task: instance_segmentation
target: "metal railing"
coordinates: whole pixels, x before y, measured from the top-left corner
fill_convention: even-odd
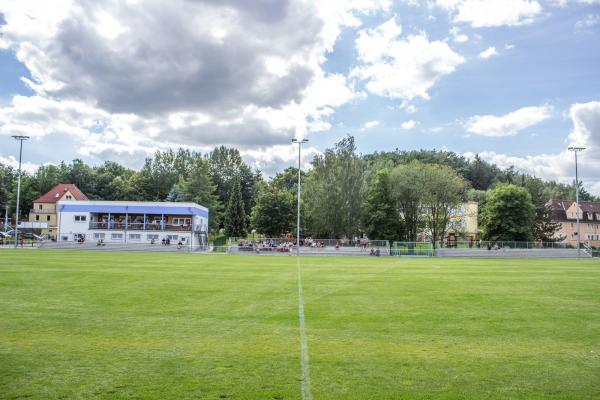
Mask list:
[[[151,223],[135,223],[115,222],[97,222],[93,221],[89,223],[89,230],[131,230],[154,231],[180,231],[187,232],[192,231],[192,225],[157,224]]]
[[[590,257],[593,257],[593,250],[591,246],[589,244],[585,243],[581,243],[582,247],[581,246],[581,250],[585,253]]]
[[[574,249],[577,247],[568,243],[558,242],[537,242],[515,241],[466,241],[448,242],[446,241],[442,243],[438,242],[436,244],[436,248],[441,248],[478,249],[485,250],[498,248],[499,249]]]
[[[433,257],[434,253],[433,244],[430,242],[400,242],[396,241],[391,243],[390,250],[390,255],[395,256],[412,256],[429,257]]]
[[[361,240],[355,241],[347,239],[335,239],[302,238],[300,242],[301,248],[308,247],[318,248],[331,247],[361,248],[359,247],[372,248],[382,247],[386,248],[389,247],[389,242],[384,240],[369,240],[365,243],[362,243]],[[251,238],[230,238],[226,241],[228,245],[248,245],[254,243],[268,245],[277,245],[285,243],[296,245],[296,238],[264,238],[255,240]]]

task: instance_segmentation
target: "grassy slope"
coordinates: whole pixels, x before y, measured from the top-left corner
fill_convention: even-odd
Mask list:
[[[143,254],[0,250],[0,398],[300,398],[300,362],[297,307],[296,259],[292,257],[239,257],[174,254]],[[593,261],[474,260],[414,260],[383,258],[303,258],[302,265],[313,391],[315,399],[383,398],[600,398],[600,263]]]

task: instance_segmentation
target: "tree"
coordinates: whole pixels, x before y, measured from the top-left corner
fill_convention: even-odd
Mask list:
[[[70,183],[74,184],[91,199],[96,199],[100,197],[96,195],[95,187],[96,175],[94,170],[80,159],[76,159],[72,161],[71,165],[67,165],[63,163],[59,166],[61,173],[61,183]]]
[[[129,195],[127,185],[128,179],[133,175],[134,171],[124,167],[116,162],[111,161],[107,161],[99,167],[95,168],[96,181],[93,195],[103,200],[127,200]]]
[[[209,175],[208,164],[207,160],[200,155],[196,155],[193,160],[188,180],[185,181],[181,193],[183,201],[189,201],[197,203],[208,208],[210,213],[209,223],[209,227],[214,230],[218,228],[221,219],[222,207],[216,194],[216,188]]]
[[[32,177],[33,184],[38,192],[42,193],[46,193],[54,187],[61,182],[60,169],[56,166],[51,164],[49,165],[43,165],[38,168],[35,172]]]
[[[466,189],[467,185],[465,179],[448,166],[441,165],[423,164],[419,171],[421,178],[418,183],[422,185],[421,196],[421,210],[426,223],[426,227],[430,234],[432,243],[444,240],[449,224],[451,220],[458,217],[459,206],[464,202]]]
[[[310,215],[311,225],[309,229],[318,236],[331,237],[351,237],[360,232],[361,208],[363,203],[364,183],[363,177],[364,167],[362,160],[356,153],[356,148],[353,136],[349,136],[334,145],[334,149],[327,149],[324,155],[315,157],[312,163],[313,168],[307,175],[304,193]]]
[[[292,231],[296,223],[295,219],[296,213],[296,199],[289,191],[280,189],[272,182],[269,184],[264,184],[259,191],[256,202],[251,214],[251,222],[253,227],[257,229],[260,233],[273,237],[277,237],[287,232]]]
[[[244,205],[246,210],[251,210],[254,205],[257,189],[258,182],[262,181],[261,175],[259,171],[253,172],[244,162],[238,149],[230,148],[223,146],[219,146],[212,151],[208,157],[210,177],[215,185],[219,201],[223,204],[227,204],[232,192],[234,177],[239,179]]]
[[[384,169],[377,172],[369,187],[366,200],[364,206],[364,229],[368,236],[375,239],[390,240],[397,240],[403,236],[403,227],[390,192],[389,181],[389,171]]]
[[[561,224],[553,219],[553,211],[551,207],[545,204],[542,208],[536,208],[534,222],[532,229],[533,238],[537,241],[548,242],[557,241],[555,234],[561,229]]]
[[[182,195],[178,185],[174,184],[171,189],[168,195],[167,196],[166,201],[173,202],[178,202],[182,201]]]
[[[0,211],[3,222],[4,220],[5,207],[10,204],[9,203],[11,195],[11,190],[16,174],[12,167],[0,163]]]
[[[421,212],[422,186],[421,181],[422,177],[420,173],[423,164],[417,161],[412,161],[411,163],[397,166],[391,171],[389,176],[390,192],[396,208],[403,221],[405,230],[405,235],[404,239],[408,241],[416,241],[418,233],[424,227],[422,223]]]
[[[297,193],[298,177],[298,168],[292,167],[288,167],[282,172],[276,174],[272,180],[271,184],[279,189],[288,191],[293,194]],[[306,176],[305,172],[301,170],[301,179],[303,183]]]
[[[535,208],[532,202],[531,197],[527,190],[512,184],[509,184],[498,187],[491,191],[482,214],[483,218],[483,234],[485,239],[496,241],[529,241],[533,239],[532,228],[534,220]]]
[[[246,217],[242,195],[240,181],[239,177],[235,176],[233,180],[232,192],[225,212],[224,223],[225,234],[229,237],[246,237]]]
[[[470,182],[473,189],[480,190],[487,190],[491,185],[494,179],[495,175],[492,167],[487,163],[480,158],[478,154],[476,154],[474,160],[470,164],[467,170],[466,177]]]

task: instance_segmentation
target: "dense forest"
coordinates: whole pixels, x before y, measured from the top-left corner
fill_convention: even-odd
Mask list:
[[[303,172],[302,221],[303,235],[318,237],[351,237],[365,233],[371,238],[415,240],[419,232],[427,231],[434,240],[442,237],[453,210],[464,200],[478,201],[481,221],[487,238],[507,238],[501,233],[492,233],[491,223],[495,220],[492,210],[513,194],[529,215],[524,216],[527,228],[523,235],[507,239],[549,240],[556,228],[549,220],[545,204],[550,198],[575,199],[575,186],[544,180],[518,172],[514,168],[502,169],[477,157],[471,160],[453,152],[429,150],[377,152],[365,155],[357,154],[353,136],[348,136],[312,160],[312,166],[308,172]],[[78,159],[68,163],[41,166],[32,174],[23,173],[22,177],[20,209],[22,219],[29,212],[33,200],[59,183],[75,183],[90,199],[107,200],[169,201],[193,201],[209,207],[211,212],[211,230],[223,229],[228,236],[243,236],[253,229],[268,236],[278,236],[295,230],[297,169],[289,167],[268,180],[245,163],[237,149],[222,146],[205,155],[183,149],[156,152],[137,172],[110,160],[99,166],[91,166]],[[0,163],[0,204],[4,210],[7,203],[13,212],[16,199],[16,170]],[[580,182],[580,199],[585,200],[598,200],[588,193]],[[506,186],[515,187],[521,191],[500,190]]]

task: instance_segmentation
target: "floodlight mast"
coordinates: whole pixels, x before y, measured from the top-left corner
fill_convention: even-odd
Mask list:
[[[14,237],[15,241],[14,246],[16,249],[18,240],[18,229],[19,209],[20,197],[21,175],[21,169],[22,155],[23,141],[28,140],[30,136],[14,135],[13,138],[20,141],[19,161],[18,174],[17,200],[16,205],[16,209],[15,228]]]
[[[577,153],[586,149],[585,147],[569,146],[568,150],[574,152],[575,160],[575,166],[576,188],[576,221],[577,237],[577,241],[578,257],[580,257],[580,249],[581,245],[580,232],[580,227],[579,204],[579,191],[578,168],[578,160]]]
[[[295,139],[295,138],[290,141],[294,144],[298,144],[298,176],[297,199],[297,235],[296,240],[297,256],[300,256],[300,211],[301,189],[301,152],[302,144],[307,143],[309,139]]]
[[[9,209],[8,202],[5,206],[5,212],[4,225],[3,229],[5,233],[6,232],[8,228],[8,217]]]

